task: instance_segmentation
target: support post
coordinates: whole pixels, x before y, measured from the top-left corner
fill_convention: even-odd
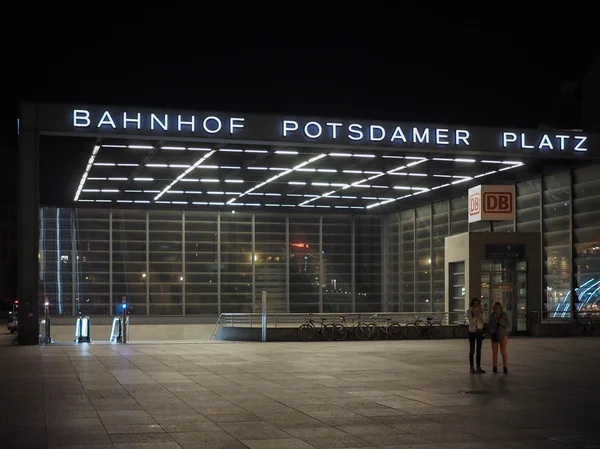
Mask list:
[[[267,292],[263,290],[262,293],[262,306],[261,329],[261,338],[262,342],[266,342],[267,336]]]
[[[18,175],[17,179],[18,187],[18,241],[17,250],[19,255],[18,262],[19,316],[18,342],[22,345],[39,345],[40,340],[39,315],[39,264],[38,260],[39,230],[39,172],[38,167],[39,137],[37,133],[37,111],[34,105],[20,105],[19,111],[20,127],[18,139]],[[25,381],[19,383],[19,385],[26,385]]]

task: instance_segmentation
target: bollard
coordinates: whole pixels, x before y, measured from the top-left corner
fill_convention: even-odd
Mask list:
[[[45,308],[44,310],[45,320],[45,344],[47,344],[52,343],[51,332],[51,326],[49,312],[49,303],[47,300],[44,304]]]
[[[82,317],[77,317],[75,337],[75,343],[91,343],[90,328],[90,322],[89,317],[86,316]]]
[[[262,291],[262,314],[261,321],[262,333],[261,331],[262,342],[266,342],[267,326],[267,293],[266,291]]]
[[[127,329],[128,321],[126,313],[127,311],[127,305],[124,301],[122,304],[121,329],[121,342],[125,344],[127,343]]]

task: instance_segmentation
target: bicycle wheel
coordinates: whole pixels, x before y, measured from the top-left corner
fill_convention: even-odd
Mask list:
[[[391,323],[388,327],[388,336],[392,339],[401,339],[403,335],[401,325],[398,323]]]
[[[379,328],[376,324],[372,323],[371,323],[367,325],[367,327],[368,339],[373,340],[374,340],[378,339],[381,333]]]
[[[463,339],[468,337],[468,328],[466,325],[463,324],[454,326],[453,333],[456,338]]]
[[[419,328],[417,325],[409,323],[405,325],[403,332],[404,336],[408,339],[413,339],[418,337],[419,335]]]
[[[314,327],[308,324],[304,324],[299,327],[297,332],[299,340],[306,342],[313,340],[316,334],[316,331]]]
[[[367,340],[369,337],[368,329],[366,324],[362,324],[360,325],[355,327],[355,332],[356,338],[362,341]]]
[[[328,341],[332,341],[334,339],[333,334],[333,330],[334,326],[333,323],[325,323],[321,329],[321,333],[324,339]]]
[[[342,341],[346,338],[348,334],[348,330],[347,326],[337,323],[338,324],[334,324],[334,326],[332,330],[332,334],[333,338],[337,341]]]
[[[435,338],[440,338],[443,334],[443,327],[439,325],[431,325],[427,327],[427,334],[430,338],[434,339]]]

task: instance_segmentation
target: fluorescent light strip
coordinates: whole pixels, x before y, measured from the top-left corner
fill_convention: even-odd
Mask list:
[[[329,183],[316,182],[312,182],[314,183],[311,183],[311,185],[316,186],[329,186]]]
[[[451,178],[453,176],[449,175],[443,174],[445,175],[435,174],[437,175],[433,175],[433,177],[447,178]]]
[[[116,164],[114,163],[98,162],[97,162],[92,165],[99,166],[116,166]]]
[[[208,193],[206,194],[213,195],[222,195],[226,193],[222,191],[209,191],[205,193]]]
[[[341,172],[345,173],[356,174],[362,174],[362,171],[358,170],[344,170]]]
[[[133,200],[117,200],[117,203],[133,203]]]
[[[337,173],[337,170],[333,169],[317,169],[317,172],[335,173]]]
[[[238,195],[242,193],[240,192],[234,192],[226,191],[225,194],[228,195]]]
[[[100,189],[83,189],[82,192],[88,193],[99,192],[100,192]]]
[[[154,181],[154,178],[133,178],[134,181],[140,181],[144,182],[149,181]]]
[[[268,151],[266,150],[252,150],[246,149],[245,152],[248,153],[268,153]]]
[[[426,177],[427,175],[428,174],[418,173],[408,173],[409,176],[415,176]]]
[[[250,166],[246,168],[249,170],[268,170],[268,167],[260,167]]]
[[[166,150],[184,151],[186,149],[185,147],[171,146],[163,146],[165,147],[161,147],[161,149]]]
[[[155,201],[155,203],[160,204],[169,204],[172,202],[168,201]]]
[[[183,194],[184,192],[185,191],[175,190],[170,190],[165,193],[172,194]]]
[[[329,153],[329,156],[338,157],[352,157],[352,154],[348,153]]]
[[[188,147],[188,150],[191,151],[203,151],[208,152],[213,151],[209,148],[202,148],[192,147]]]
[[[251,193],[255,190],[260,188],[269,183],[274,181],[279,178],[293,172],[294,171],[302,169],[305,166],[322,158],[326,156],[324,153],[313,157],[297,165],[291,169],[281,172],[274,176],[241,194],[241,195],[228,201],[228,203],[234,202],[238,198],[243,197],[243,196]]]
[[[74,201],[78,201],[84,185],[91,169],[94,164],[95,159],[99,151],[100,147],[99,145],[95,145],[92,152],[85,170],[83,174],[74,197]]]
[[[126,145],[110,144],[103,144],[102,147],[105,148],[126,148]]]
[[[242,180],[237,180],[233,179],[227,180],[226,178],[225,182],[228,183],[244,183],[244,181]]]
[[[270,166],[269,170],[276,171],[285,171],[290,169],[287,168],[271,167]]]
[[[110,203],[113,201],[109,199],[97,199],[99,200],[95,200],[95,202],[104,203]]]
[[[172,201],[171,204],[188,204],[188,202],[184,201]]]
[[[276,149],[275,154],[290,155],[297,155],[300,154],[296,151],[278,150],[277,151]]]
[[[483,160],[480,162],[485,163],[491,163],[500,164],[504,162],[497,160]]]
[[[108,178],[109,181],[126,181],[129,179],[127,178]]]
[[[213,150],[208,153],[198,160],[195,164],[188,168],[182,173],[173,181],[160,193],[154,198],[154,201],[158,200],[158,199],[174,186],[175,184],[186,176],[194,169],[203,163],[207,159],[212,156],[216,152]]]
[[[141,193],[144,191],[140,190],[125,190],[126,193]]]
[[[454,160],[451,158],[432,158],[432,160],[437,161],[444,161],[451,162]]]
[[[224,169],[232,169],[237,170],[242,168],[238,166],[222,166],[219,168]]]
[[[155,148],[153,146],[143,145],[128,145],[128,148],[133,149],[151,149]]]
[[[421,160],[424,161],[428,159],[423,157],[410,156],[406,156],[405,159],[417,160]]]
[[[456,162],[473,163],[474,163],[477,161],[474,159],[456,158],[453,160]]]
[[[281,194],[279,193],[266,193],[263,195],[268,196],[281,196]]]
[[[308,183],[304,182],[295,181],[291,181],[287,183],[290,185],[305,185]]]
[[[168,166],[168,164],[159,164],[154,163],[150,164],[146,164],[146,167],[159,168],[167,168]]]
[[[134,203],[142,203],[147,204],[145,203],[150,203],[150,201],[146,200],[135,200]]]
[[[92,177],[88,177],[87,180],[94,181],[105,181],[109,178]]]
[[[382,158],[387,158],[398,159],[402,159],[405,157],[401,156],[387,155],[383,155],[385,156],[382,156]]]
[[[220,182],[219,179],[207,178],[203,178],[199,180],[202,182],[211,183],[216,183]]]
[[[196,191],[190,190],[186,190],[185,193],[188,194],[202,194],[202,191]]]
[[[316,172],[316,169],[314,168],[300,168],[298,169],[297,170],[297,171],[306,172]]]
[[[233,149],[223,148],[218,151],[225,152],[233,152],[240,153],[244,151],[241,149]]]
[[[286,196],[293,197],[302,197],[302,194],[286,194]]]
[[[169,168],[188,168],[191,166],[188,164],[169,164]]]
[[[503,161],[500,163],[504,164],[519,165],[523,165],[523,163],[522,162],[514,161]]]
[[[143,190],[143,193],[160,193],[160,190]]]
[[[126,167],[136,167],[140,165],[136,163],[135,163],[118,163],[117,166]]]
[[[94,202],[94,200],[86,199],[79,199],[75,201],[84,202]]]
[[[180,180],[183,182],[199,182],[199,179],[197,178],[184,178]]]

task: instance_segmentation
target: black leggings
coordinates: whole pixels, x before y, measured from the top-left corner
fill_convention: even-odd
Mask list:
[[[481,364],[481,354],[483,337],[482,333],[473,332],[469,332],[469,339],[470,347],[469,358],[470,366],[473,367],[474,365],[474,359],[475,345],[477,350],[476,355],[476,360],[478,368]]]

